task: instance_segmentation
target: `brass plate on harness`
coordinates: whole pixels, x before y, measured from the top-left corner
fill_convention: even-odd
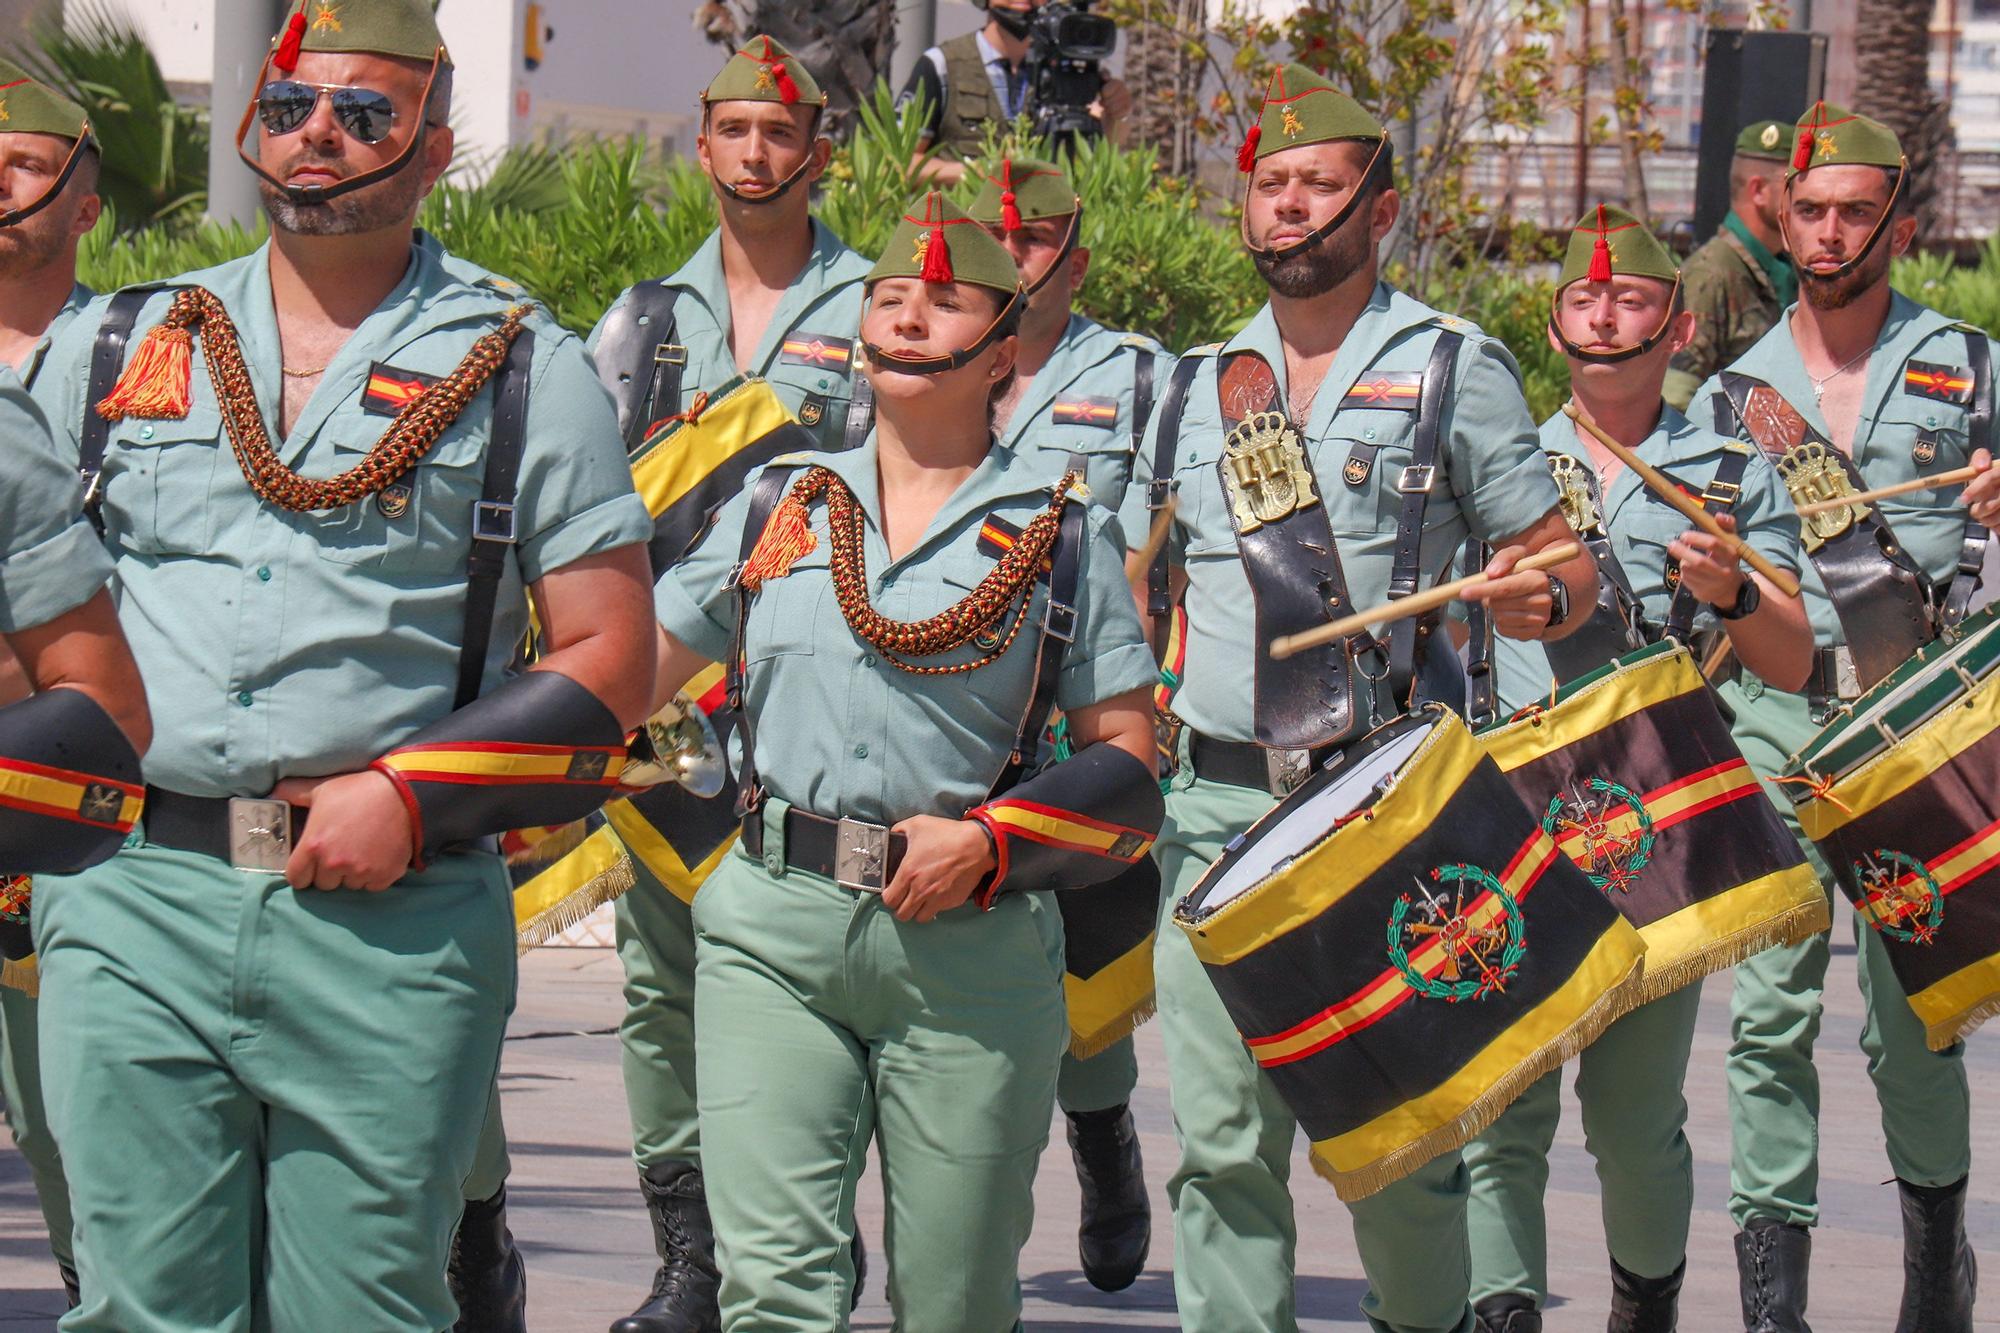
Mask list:
[[[1247,533],[1319,502],[1299,434],[1282,412],[1259,412],[1243,420],[1228,436],[1223,463],[1223,477],[1238,533]]]
[[[1841,460],[1823,442],[1809,439],[1788,449],[1777,461],[1777,469],[1795,505],[1801,507],[1839,500],[1855,493]],[[1809,555],[1829,541],[1841,535],[1870,512],[1866,504],[1841,507],[1802,517],[1803,545]]]
[[[1563,516],[1579,535],[1594,537],[1603,536],[1603,516],[1592,489],[1584,465],[1575,458],[1566,454],[1550,453],[1548,457],[1551,474],[1559,490],[1559,505]]]

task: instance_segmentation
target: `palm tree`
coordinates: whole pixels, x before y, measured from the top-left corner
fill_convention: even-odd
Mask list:
[[[1920,239],[1937,235],[1941,221],[1941,173],[1954,149],[1954,136],[1946,108],[1931,88],[1929,76],[1930,22],[1935,6],[1927,0],[1857,0],[1856,31],[1866,36],[1858,45],[1856,110],[1879,120],[1897,133],[1911,168],[1907,186],[1918,218]]]
[[[855,112],[871,86],[889,66],[894,43],[895,0],[818,0],[810,5],[795,0],[706,0],[697,11],[694,23],[711,41],[735,48],[752,34],[769,34],[804,62],[828,96],[827,133],[843,140],[854,123]]]

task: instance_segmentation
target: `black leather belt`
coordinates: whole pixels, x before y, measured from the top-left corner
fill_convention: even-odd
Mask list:
[[[1845,646],[1815,649],[1810,671],[1802,692],[1813,700],[1853,700],[1863,692],[1857,675],[1853,656]]]
[[[274,874],[283,872],[296,839],[303,832],[310,815],[308,808],[260,798],[198,797],[147,786],[141,823],[146,843],[209,856],[243,870]],[[498,840],[487,836],[446,850],[498,852]]]
[[[1280,798],[1290,793],[1337,747],[1329,745],[1311,749],[1283,749],[1256,744],[1221,740],[1190,731],[1190,764],[1196,776],[1202,780],[1262,790]]]
[[[905,853],[907,840],[903,835],[891,832],[887,826],[850,819],[831,819],[793,808],[785,816],[785,865],[789,868],[823,876],[852,891],[880,893],[893,877]],[[742,834],[744,850],[754,857],[763,857],[764,827],[760,814],[754,811],[744,816]]]

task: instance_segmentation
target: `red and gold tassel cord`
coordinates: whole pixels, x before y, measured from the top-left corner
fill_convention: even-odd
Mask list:
[[[1023,226],[1023,220],[1018,208],[1017,197],[1013,186],[1011,157],[1002,162],[1001,193],[1000,197],[1002,229],[1010,234],[1020,231]]]
[[[785,577],[795,562],[817,548],[817,536],[810,528],[810,518],[805,505],[794,492],[781,501],[767,522],[740,575],[740,582],[746,590],[754,592],[768,579]]]
[[[190,328],[167,321],[147,332],[114,388],[95,408],[101,417],[114,422],[130,416],[145,419],[185,419],[191,407],[192,334]]]
[[[1608,244],[1608,227],[1604,205],[1600,203],[1597,207],[1597,219],[1596,234],[1586,276],[1588,281],[1595,283],[1609,282],[1613,276],[1611,253]]]
[[[293,73],[298,65],[307,28],[307,24],[303,8],[292,15],[272,59],[272,66],[278,71],[288,75]]]

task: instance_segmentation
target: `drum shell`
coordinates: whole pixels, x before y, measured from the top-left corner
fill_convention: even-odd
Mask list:
[[[1686,649],[1669,641],[1624,656],[1558,690],[1552,703],[1481,732],[1480,739],[1528,806],[1613,905],[1638,927],[1647,945],[1644,995],[1655,999],[1775,944],[1805,939],[1827,927],[1826,899],[1816,875],[1731,736],[1713,695]],[[1603,803],[1609,838],[1595,845],[1576,824],[1579,799]]]
[[[1637,934],[1559,851],[1462,724],[1441,709],[1425,710],[1437,728],[1365,816],[1345,822],[1258,885],[1213,911],[1201,906],[1211,887],[1254,841],[1339,775],[1321,772],[1253,827],[1176,908],[1176,916],[1248,1046],[1309,1135],[1314,1165],[1348,1201],[1368,1196],[1477,1134],[1521,1091],[1636,1003],[1643,945]],[[1503,987],[1461,1002],[1432,998],[1413,987],[1392,957],[1398,915],[1422,916],[1417,879],[1449,901],[1454,886],[1432,878],[1432,870],[1459,865],[1481,866],[1502,883],[1519,908],[1525,948]],[[1427,979],[1440,976],[1440,945],[1407,943],[1408,963]],[[1491,922],[1502,915],[1496,894],[1474,890],[1465,895],[1467,914]]]

